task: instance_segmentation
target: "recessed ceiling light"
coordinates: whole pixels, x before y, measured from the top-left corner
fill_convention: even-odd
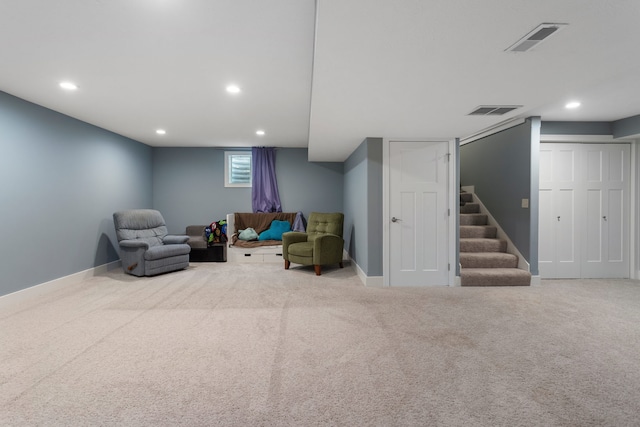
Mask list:
[[[565,108],[570,109],[574,109],[580,106],[581,104],[581,103],[577,101],[573,101],[568,103],[565,105]]]
[[[226,88],[226,91],[229,93],[236,94],[240,92],[240,87],[234,84],[230,85],[229,84]]]
[[[60,87],[66,90],[75,90],[77,89],[77,85],[74,84],[74,83],[66,81],[59,83],[59,85]]]
[[[162,135],[166,134],[166,131],[163,129],[157,129],[156,132],[158,135]]]
[[[265,135],[265,131],[263,130],[257,130],[256,133],[256,135],[262,136]]]

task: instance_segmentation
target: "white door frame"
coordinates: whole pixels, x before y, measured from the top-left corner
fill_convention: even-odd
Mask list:
[[[450,214],[450,219],[448,222],[448,233],[449,237],[448,254],[448,263],[450,267],[448,274],[448,286],[456,285],[455,275],[456,271],[455,261],[456,257],[456,227],[457,223],[456,214],[456,165],[457,163],[455,145],[455,140],[446,138],[385,138],[383,141],[382,165],[383,189],[383,217],[383,284],[386,288],[390,286],[390,240],[389,236],[390,224],[390,142],[448,142],[448,146],[450,155],[448,177],[448,206]]]

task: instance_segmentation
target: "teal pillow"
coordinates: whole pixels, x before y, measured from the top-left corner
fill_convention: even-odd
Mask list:
[[[260,233],[259,238],[260,241],[267,240],[282,240],[282,235],[283,233],[291,231],[291,226],[289,221],[285,221],[273,220],[271,224],[270,228]]]
[[[247,228],[247,229],[240,231],[239,236],[238,234],[238,239],[248,241],[253,240],[257,240],[259,236],[258,235],[256,231],[252,228]]]

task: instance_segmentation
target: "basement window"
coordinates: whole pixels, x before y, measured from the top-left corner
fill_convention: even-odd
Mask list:
[[[251,179],[252,171],[252,153],[249,151],[225,151],[225,187],[251,187],[252,183]]]

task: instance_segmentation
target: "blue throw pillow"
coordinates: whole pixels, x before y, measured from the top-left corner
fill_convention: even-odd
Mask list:
[[[282,240],[282,234],[286,232],[291,231],[291,226],[289,222],[285,221],[273,220],[271,224],[270,228],[260,233],[259,238],[260,241],[267,240]]]

